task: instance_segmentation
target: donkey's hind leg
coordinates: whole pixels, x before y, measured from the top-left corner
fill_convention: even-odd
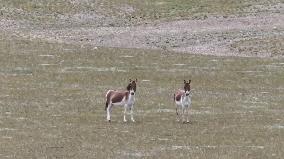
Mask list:
[[[110,114],[112,105],[110,102],[106,110],[107,112],[107,121],[111,122],[111,118]]]
[[[176,121],[179,122],[180,120],[180,114],[179,107],[180,106],[176,105]]]

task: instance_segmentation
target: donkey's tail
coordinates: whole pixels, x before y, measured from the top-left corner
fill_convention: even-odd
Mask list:
[[[106,102],[105,108],[105,112],[107,110],[108,106],[108,102]]]
[[[176,100],[176,97],[175,92],[173,97],[175,98],[173,98],[175,103]],[[176,107],[176,115],[180,115],[178,113],[178,107]]]

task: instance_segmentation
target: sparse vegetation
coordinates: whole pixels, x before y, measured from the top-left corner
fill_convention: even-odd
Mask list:
[[[126,49],[105,49],[79,48],[73,45],[54,44],[41,41],[34,42],[13,38],[7,41],[2,35],[0,43],[1,51],[0,89],[1,109],[0,137],[1,141],[0,154],[2,158],[138,158],[186,158],[190,157],[215,158],[278,158],[283,155],[283,91],[283,61],[274,59],[234,58],[188,55],[166,52]],[[118,108],[114,109],[113,123],[109,124],[105,121],[104,102],[104,94],[107,89],[112,88],[123,89],[129,78],[137,77],[139,81],[137,99],[135,110],[137,123],[131,123],[123,124],[122,119],[122,109]],[[191,118],[192,124],[182,124],[175,121],[174,105],[172,101],[172,94],[175,89],[181,87],[183,79],[192,78],[193,98],[193,108],[191,112]]]
[[[234,50],[241,53],[244,52],[249,52],[253,54],[260,54],[263,56],[272,56],[270,57],[277,56],[284,56],[284,47],[281,46],[284,44],[284,37],[281,35],[279,35],[275,34],[277,35],[273,37],[261,38],[249,39],[245,40],[241,40],[236,42],[231,45],[232,51],[234,51]]]
[[[205,19],[210,16],[222,16],[226,17],[231,16],[236,16],[255,15],[262,12],[275,12],[279,11],[278,5],[282,2],[279,0],[261,0],[255,1],[243,0],[239,1],[229,0],[174,0],[147,0],[143,1],[137,0],[130,1],[126,0],[85,0],[81,1],[77,0],[48,0],[50,1],[40,0],[25,1],[19,0],[1,0],[0,2],[1,12],[2,16],[14,19],[28,20],[38,24],[53,24],[53,25],[57,24],[68,23],[69,25],[73,25],[72,17],[80,15],[85,16],[94,16],[94,18],[89,19],[85,19],[85,25],[104,25],[117,26],[134,25],[146,23],[149,23],[154,20],[154,21],[182,19]],[[100,19],[101,16],[105,18]]]
[[[283,3],[278,0],[237,1],[209,0],[147,0],[143,1],[111,0],[29,0],[0,0],[0,146],[0,158],[164,158],[237,158],[281,158],[284,154],[284,122],[283,109],[284,97],[283,24],[274,17],[282,17]],[[114,108],[113,113],[113,123],[107,123],[104,107],[106,89],[123,89],[130,78],[138,78],[137,102],[135,108],[136,123],[122,123],[122,108]],[[175,109],[173,101],[173,94],[176,89],[181,87],[184,79],[192,79],[193,99],[191,114],[191,124],[183,124],[175,122]],[[123,45],[118,45],[113,39],[125,40]],[[191,20],[186,22],[170,23],[174,20]],[[181,30],[180,26],[194,30]],[[185,48],[184,54],[171,51],[181,51]],[[185,49],[193,46],[191,51]],[[135,45],[130,44],[129,38]],[[136,33],[150,33],[145,35]],[[237,57],[247,55],[251,57]],[[205,56],[199,53],[210,54]],[[221,55],[218,51],[224,51]]]

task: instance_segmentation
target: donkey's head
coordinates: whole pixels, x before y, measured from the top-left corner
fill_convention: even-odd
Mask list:
[[[184,89],[186,96],[189,96],[191,90],[190,86],[191,80],[188,81],[188,83],[185,79],[184,81]]]
[[[131,93],[129,94],[134,95],[136,91],[136,87],[137,79],[133,80],[130,79],[129,83],[127,87],[127,90]]]

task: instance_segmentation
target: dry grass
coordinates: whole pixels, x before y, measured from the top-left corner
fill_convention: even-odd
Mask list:
[[[141,24],[155,21],[179,19],[204,19],[210,16],[232,16],[253,15],[264,12],[269,14],[282,11],[280,0],[239,1],[207,0],[147,1],[105,0],[49,0],[34,0],[28,1],[18,0],[0,1],[1,26],[0,40],[0,158],[143,158],[276,158],[284,157],[284,119],[283,115],[284,91],[284,58],[250,58],[203,56],[137,49],[92,48],[90,45],[80,46],[75,43],[71,45],[46,42],[35,38],[31,41],[27,40],[33,34],[22,34],[31,32],[40,33],[46,31],[67,28],[74,29],[79,28],[83,29],[96,26],[124,26]],[[107,123],[104,108],[104,94],[109,88],[123,89],[130,78],[138,78],[137,102],[135,106],[136,123],[122,123],[122,108],[113,109],[113,123]],[[183,124],[175,122],[175,108],[172,100],[173,92],[181,87],[183,79],[192,79],[193,97],[193,104],[191,112],[191,124]],[[272,50],[272,54],[282,54],[281,26],[276,37],[269,38],[247,39],[242,38],[232,43],[231,48],[238,51],[258,52],[265,53]]]
[[[102,49],[82,48],[72,45],[49,44],[41,41],[33,42],[2,35],[0,42],[0,113],[0,158],[191,158],[280,158],[284,155],[283,116],[284,90],[283,59],[239,58],[202,56],[198,56],[168,52],[149,51],[129,49]],[[137,123],[122,123],[122,109],[118,108],[114,109],[112,124],[106,123],[104,108],[104,92],[110,88],[124,88],[129,78],[138,78],[139,80],[135,113]],[[191,113],[191,124],[182,124],[175,121],[174,105],[172,99],[172,94],[174,90],[181,87],[183,79],[192,79],[193,97],[193,105]]]
[[[210,16],[225,16],[223,17],[233,16],[256,15],[263,12],[270,13],[279,12],[281,9],[280,0],[261,0],[255,1],[243,0],[239,1],[229,0],[179,0],[147,0],[143,1],[137,0],[130,1],[126,0],[85,0],[81,1],[77,0],[51,0],[47,1],[43,0],[34,0],[30,1],[14,0],[4,1],[6,0],[0,0],[1,14],[2,16],[10,19],[25,20],[31,21],[34,24],[46,26],[47,24],[54,25],[60,25],[64,24],[76,26],[76,22],[88,26],[120,26],[141,24],[146,23],[150,23],[154,20],[162,21],[160,20],[187,19],[205,19]]]

